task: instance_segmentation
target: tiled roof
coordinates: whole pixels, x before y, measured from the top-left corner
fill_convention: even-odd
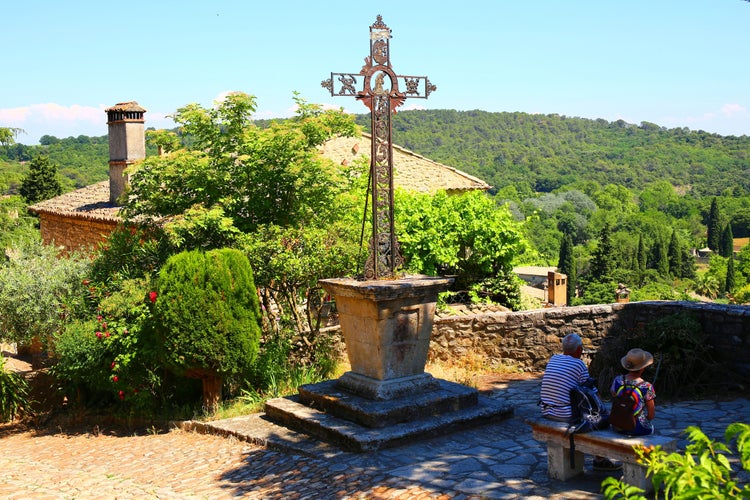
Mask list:
[[[121,208],[109,202],[109,181],[106,180],[35,204],[28,207],[30,211],[40,214],[47,213],[85,219],[112,221],[120,221],[118,214]]]
[[[432,193],[442,189],[450,191],[487,190],[492,186],[479,179],[454,168],[433,161],[407,149],[394,145],[393,150],[394,174],[394,182],[397,187],[419,192]],[[330,140],[323,145],[321,149],[322,154],[336,163],[343,164],[350,164],[360,157],[365,156],[369,158],[371,149],[371,136],[363,133],[361,137],[338,137]]]

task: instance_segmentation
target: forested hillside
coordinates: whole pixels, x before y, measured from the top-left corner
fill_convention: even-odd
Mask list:
[[[682,192],[691,191],[698,196],[719,195],[728,189],[739,190],[737,194],[750,192],[750,137],[722,136],[684,128],[666,129],[651,123],[629,124],[621,120],[613,122],[561,116],[520,113],[493,113],[482,111],[415,110],[398,112],[393,119],[393,139],[395,143],[435,160],[460,169],[483,179],[498,190],[511,185],[523,196],[529,196],[536,192],[549,192],[564,186],[592,180],[602,185],[612,183],[640,191],[652,182],[667,181]],[[357,118],[361,125],[369,127],[369,116],[362,115]]]
[[[0,148],[0,187],[5,193],[16,192],[24,175],[27,171],[26,164],[35,157],[41,155],[47,155],[51,163],[56,165],[64,191],[68,191],[88,185],[106,179],[108,174],[109,151],[108,146],[108,136],[91,137],[83,135],[61,139],[53,136],[45,135],[40,140],[40,145],[31,146],[20,143],[16,143],[4,148]],[[155,149],[148,149],[153,154]],[[22,141],[22,136],[17,139]]]

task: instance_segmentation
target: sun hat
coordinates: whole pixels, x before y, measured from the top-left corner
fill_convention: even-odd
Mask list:
[[[621,363],[624,368],[629,371],[638,371],[652,364],[653,362],[653,356],[650,352],[637,348],[629,350],[625,356],[621,358]]]

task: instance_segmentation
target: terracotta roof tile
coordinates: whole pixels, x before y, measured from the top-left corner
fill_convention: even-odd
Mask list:
[[[77,218],[98,220],[115,221],[121,220],[118,214],[121,208],[109,202],[109,181],[106,180],[35,204],[28,207],[30,211],[40,214],[45,213],[70,216]]]
[[[396,186],[409,190],[427,193],[433,193],[442,189],[449,191],[486,190],[492,186],[479,179],[457,169],[433,161],[402,147],[393,145],[394,181]],[[323,145],[321,151],[323,155],[337,163],[346,165],[363,156],[369,157],[371,149],[371,136],[363,133],[361,137],[339,137],[330,140]]]

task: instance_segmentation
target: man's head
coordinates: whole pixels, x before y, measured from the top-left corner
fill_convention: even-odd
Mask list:
[[[580,357],[582,353],[582,340],[580,336],[576,334],[572,333],[565,336],[562,341],[563,354],[566,354],[575,357]]]

